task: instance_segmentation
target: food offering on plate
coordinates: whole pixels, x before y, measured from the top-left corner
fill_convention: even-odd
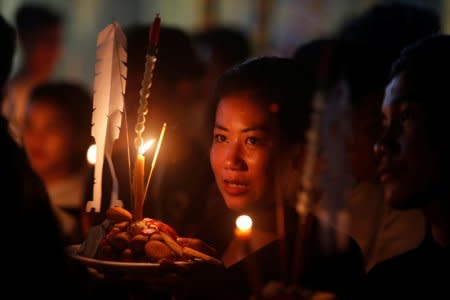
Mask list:
[[[128,262],[158,263],[163,262],[189,262],[202,261],[217,265],[222,265],[221,261],[197,249],[182,245],[177,242],[178,236],[177,232],[170,226],[160,221],[149,218],[133,221],[133,216],[129,211],[120,207],[110,207],[106,213],[106,220],[101,224],[93,227],[90,231],[86,240],[81,246],[78,254],[83,256],[105,261]]]

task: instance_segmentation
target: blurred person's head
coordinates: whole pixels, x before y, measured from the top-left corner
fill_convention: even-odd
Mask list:
[[[233,210],[240,212],[265,209],[272,207],[276,198],[280,196],[279,191],[284,189],[285,181],[299,165],[300,146],[304,141],[304,133],[309,124],[310,101],[312,94],[311,78],[301,72],[294,61],[288,58],[262,57],[249,60],[230,69],[219,80],[215,93],[215,112],[213,138],[210,154],[210,161],[218,187],[228,207]]]
[[[0,103],[3,98],[3,91],[4,85],[9,76],[12,67],[13,57],[15,50],[15,30],[11,25],[7,23],[5,19],[0,15],[0,38],[2,41],[0,48],[0,55],[1,59],[0,68]]]
[[[248,58],[251,52],[248,37],[240,30],[228,27],[215,27],[198,33],[194,35],[194,40],[203,60],[211,67],[215,67],[219,71],[223,72],[230,67],[234,65],[242,62]]]
[[[19,38],[24,55],[24,63],[28,69],[30,67],[32,72],[43,79],[47,79],[51,74],[55,65],[58,61],[60,57],[62,44],[62,29],[63,23],[62,16],[48,7],[38,4],[33,4],[24,4],[18,8],[15,18],[16,25]]]
[[[402,209],[413,208],[426,208],[432,203],[439,202],[448,192],[448,185],[450,165],[450,144],[444,134],[448,118],[450,93],[447,74],[450,67],[450,36],[444,35],[438,35],[424,40],[405,49],[394,65],[392,71],[392,79],[387,87],[382,107],[383,121],[383,129],[381,137],[375,147],[376,154],[380,161],[379,174],[384,187],[385,197],[388,203],[394,207]],[[444,199],[448,207],[448,199]]]
[[[176,118],[181,109],[188,107],[193,102],[198,100],[199,87],[198,84],[204,73],[204,67],[194,49],[192,41],[188,34],[182,30],[177,28],[166,26],[161,26],[157,58],[149,100],[149,107],[151,112],[153,106],[163,109],[164,113],[171,117]],[[139,92],[145,68],[146,54],[149,42],[149,27],[145,25],[134,25],[126,29],[126,34],[128,41],[128,74],[126,92],[128,114],[131,114],[131,120],[136,113],[139,103]]]
[[[428,8],[416,4],[406,3],[380,3],[375,5],[361,15],[350,20],[342,27],[338,33],[339,38],[349,41],[355,42],[377,51],[379,56],[383,56],[386,58],[384,65],[388,71],[392,63],[400,54],[403,48],[416,41],[425,37],[438,33],[441,28],[441,21],[438,13]]]
[[[391,65],[405,47],[423,38],[434,34],[440,31],[441,23],[438,13],[428,8],[414,4],[402,3],[378,3],[361,15],[351,20],[341,28],[337,36],[357,51],[347,51],[346,60],[349,65],[349,78],[352,92],[351,99],[351,104],[354,111],[353,120],[354,138],[350,148],[352,160],[353,172],[357,179],[367,179],[375,175],[374,168],[375,164],[370,145],[374,143],[379,132],[378,115],[376,107],[380,105],[383,94],[384,85],[388,82]]]
[[[92,101],[89,92],[79,85],[67,82],[51,82],[36,86],[31,93],[26,111],[23,144],[32,167],[39,176],[46,182],[57,179],[82,170],[86,162],[86,152],[91,141],[90,137]]]
[[[229,27],[222,27],[218,26],[197,33],[194,35],[194,39],[196,46],[201,58],[204,62],[206,66],[206,71],[203,88],[205,92],[204,97],[211,98],[213,90],[218,79],[226,70],[236,64],[243,62],[249,57],[251,53],[249,40],[245,33],[237,29]]]

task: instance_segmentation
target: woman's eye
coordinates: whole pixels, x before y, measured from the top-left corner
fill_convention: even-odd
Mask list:
[[[254,137],[248,137],[246,140],[246,144],[253,145],[254,145],[258,144],[258,138]]]
[[[214,137],[214,142],[220,143],[224,143],[226,141],[226,137],[224,135],[220,134],[215,134]]]

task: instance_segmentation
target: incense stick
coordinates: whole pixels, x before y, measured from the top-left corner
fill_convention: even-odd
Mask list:
[[[150,182],[159,153],[160,148],[165,135],[166,128],[167,124],[165,122],[162,127],[158,141],[153,158],[149,175],[147,181],[144,193],[144,201],[146,198]]]

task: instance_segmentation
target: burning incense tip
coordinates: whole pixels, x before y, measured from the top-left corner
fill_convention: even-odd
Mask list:
[[[159,13],[157,13],[151,27],[150,34],[149,39],[150,37],[150,47],[154,49],[157,47],[159,41],[160,27],[161,19]]]

